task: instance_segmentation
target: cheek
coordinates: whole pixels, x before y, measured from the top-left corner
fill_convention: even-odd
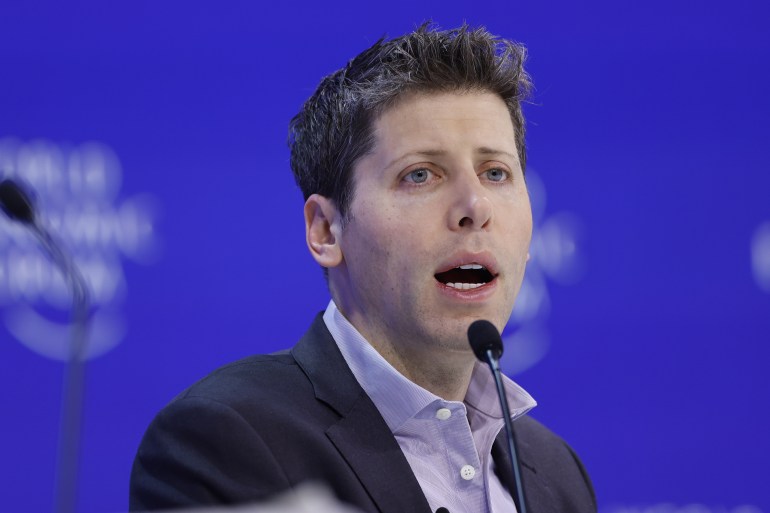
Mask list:
[[[381,210],[377,213],[376,207],[364,214],[360,214],[351,220],[349,240],[357,246],[374,254],[387,253],[392,243],[395,233],[393,226],[392,218],[390,214]]]
[[[377,215],[361,215],[348,225],[343,252],[354,278],[361,282],[376,283],[388,290],[399,289],[402,293],[406,293],[424,280],[426,276],[432,277],[432,270],[435,263],[435,256],[431,250],[430,230],[425,231],[419,218],[406,217],[403,213],[381,212]]]
[[[514,207],[507,210],[507,214],[504,215],[506,225],[505,230],[511,243],[518,246],[524,245],[528,245],[531,239],[533,226],[533,220],[528,201],[526,204],[518,203]]]
[[[396,243],[393,233],[386,221],[374,215],[360,214],[351,219],[343,233],[341,246],[344,258],[354,280],[361,283],[378,281],[378,277],[388,274],[388,267],[393,257],[392,253]]]

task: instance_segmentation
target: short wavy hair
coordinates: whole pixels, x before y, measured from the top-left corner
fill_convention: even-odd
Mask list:
[[[315,93],[308,99],[289,125],[290,166],[305,199],[316,193],[332,199],[345,221],[354,191],[352,170],[359,159],[372,151],[374,144],[373,123],[382,112],[407,93],[456,92],[482,91],[497,94],[506,104],[513,122],[519,159],[523,170],[526,164],[525,123],[521,105],[531,90],[531,82],[523,66],[527,50],[520,44],[494,36],[483,27],[472,29],[466,25],[450,30],[437,30],[428,22],[412,32],[391,40],[381,39],[353,59],[343,68],[323,78]]]

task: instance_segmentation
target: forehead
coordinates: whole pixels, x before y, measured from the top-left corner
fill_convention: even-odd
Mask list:
[[[502,150],[514,152],[516,148],[514,127],[507,105],[497,94],[484,91],[465,91],[461,92],[418,92],[405,94],[380,114],[373,123],[373,133],[375,140],[374,153],[386,152],[447,150],[474,145],[481,147],[497,147]]]

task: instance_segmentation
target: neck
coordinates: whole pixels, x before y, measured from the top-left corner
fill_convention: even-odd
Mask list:
[[[420,333],[404,333],[403,329],[395,333],[389,327],[370,318],[354,306],[357,303],[343,301],[347,294],[340,294],[338,289],[334,284],[334,280],[330,280],[330,287],[335,304],[340,312],[382,357],[407,379],[445,400],[454,401],[464,401],[476,360],[466,340],[443,340],[441,336],[432,338]]]
[[[448,349],[438,351],[416,351],[391,345],[386,343],[382,343],[369,339],[370,344],[377,350],[379,354],[399,372],[409,380],[445,400],[452,401],[463,401],[467,392],[475,362],[473,354],[469,351],[459,351]]]

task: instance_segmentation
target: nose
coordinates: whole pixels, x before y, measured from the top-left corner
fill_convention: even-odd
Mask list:
[[[451,230],[477,230],[488,229],[492,221],[493,209],[488,189],[483,186],[476,174],[472,173],[468,178],[458,180],[454,185],[452,204],[449,213],[448,223]]]

